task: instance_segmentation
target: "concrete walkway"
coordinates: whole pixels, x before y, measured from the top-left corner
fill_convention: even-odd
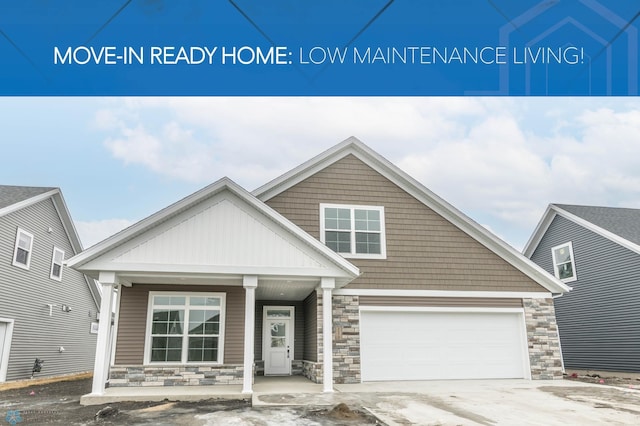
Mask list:
[[[96,395],[88,394],[81,397],[80,404],[85,405],[98,405],[108,403],[128,401],[162,401],[166,399],[172,401],[195,401],[207,399],[253,399],[258,395],[282,394],[287,395],[309,395],[322,393],[322,385],[314,383],[302,376],[270,377],[255,377],[253,389],[253,394],[242,394],[242,385],[191,386],[173,386],[169,387],[147,386],[123,387],[112,387],[105,389],[104,395]]]

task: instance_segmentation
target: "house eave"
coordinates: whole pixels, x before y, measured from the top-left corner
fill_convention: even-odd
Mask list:
[[[430,190],[382,156],[354,137],[350,137],[339,144],[329,149],[290,171],[253,191],[254,196],[265,202],[312,175],[350,154],[356,157],[440,215],[530,278],[552,293],[558,292],[563,293],[570,291],[570,288],[542,269],[519,252]]]

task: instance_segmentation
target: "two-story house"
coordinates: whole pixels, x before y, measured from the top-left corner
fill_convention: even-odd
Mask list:
[[[0,382],[32,377],[36,358],[44,362],[36,376],[52,376],[89,371],[93,370],[95,350],[100,293],[96,283],[78,271],[64,267],[65,260],[81,252],[82,246],[59,188],[12,186],[0,185]]]
[[[565,367],[569,369],[629,372],[640,372],[640,311],[637,306],[640,301],[640,209],[558,204],[550,204],[524,249],[524,254],[537,264],[573,288],[569,294],[556,300],[555,305]]]
[[[226,177],[171,205],[72,258],[68,265],[99,280],[103,287],[102,312],[111,312],[113,288],[121,288],[113,339],[101,320],[92,395],[103,395],[107,379],[110,386],[141,386],[241,384],[243,393],[252,393],[253,374],[276,375],[302,374],[331,392],[334,383],[355,383],[363,381],[493,378],[562,378],[562,371],[552,296],[564,294],[569,288],[358,140],[350,138],[250,193]],[[115,358],[110,360],[112,340],[115,345]]]

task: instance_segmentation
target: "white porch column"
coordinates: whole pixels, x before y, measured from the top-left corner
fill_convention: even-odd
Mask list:
[[[99,277],[99,281],[102,286],[102,295],[100,309],[99,325],[97,338],[93,379],[92,390],[91,394],[98,395],[102,395],[104,391],[110,364],[110,359],[111,353],[110,346],[111,324],[114,287],[118,284],[115,272],[100,272]]]
[[[323,296],[322,300],[323,304],[323,392],[333,392],[333,351],[332,326],[333,322],[332,313],[332,291],[335,286],[335,278],[322,277],[321,280],[321,287],[323,291]]]
[[[253,393],[252,392],[254,354],[254,340],[255,318],[255,290],[258,284],[258,280],[257,276],[243,276],[243,286],[245,289],[245,317],[244,340],[244,362],[243,385],[242,393],[249,394]]]

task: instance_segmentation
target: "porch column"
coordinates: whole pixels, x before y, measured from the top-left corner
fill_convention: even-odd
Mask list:
[[[118,284],[115,272],[100,272],[99,277],[99,281],[102,286],[102,295],[100,307],[100,311],[99,324],[96,347],[93,379],[92,390],[91,394],[98,395],[104,394],[105,386],[109,370],[111,350],[110,345],[111,335],[111,325],[114,288]]]
[[[323,291],[323,296],[322,300],[323,306],[323,392],[333,392],[333,349],[332,326],[333,322],[332,313],[332,291],[335,286],[335,278],[322,277],[321,280],[321,287]]]
[[[242,393],[249,394],[253,393],[252,392],[254,354],[254,340],[255,318],[255,290],[258,284],[258,280],[257,276],[243,276],[243,286],[245,289],[245,316],[244,339],[244,361],[243,384]]]

